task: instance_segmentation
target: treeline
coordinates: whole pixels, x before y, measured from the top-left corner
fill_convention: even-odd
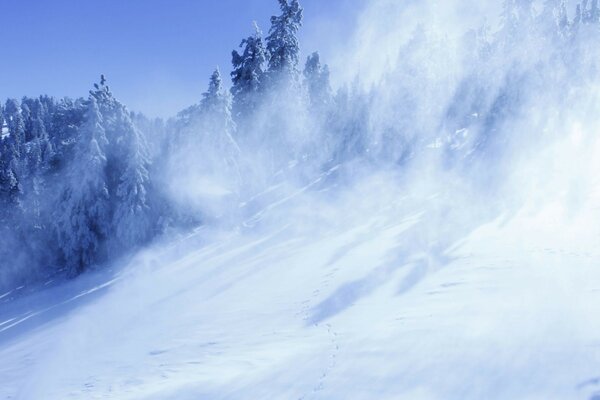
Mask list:
[[[159,199],[150,179],[150,163],[146,139],[137,126],[136,117],[114,98],[103,78],[86,100],[57,100],[44,96],[35,99],[25,98],[21,101],[8,100],[1,111],[4,125],[0,163],[1,215],[2,243],[0,256],[2,271],[19,275],[22,268],[27,273],[44,269],[66,269],[70,275],[75,275],[92,263],[99,262],[149,240],[161,230]]]
[[[147,243],[170,227],[193,225],[210,218],[209,212],[183,207],[177,200],[178,192],[210,191],[209,185],[218,181],[238,202],[247,198],[295,168],[294,177],[298,179],[351,160],[402,166],[424,149],[437,148],[451,158],[467,159],[505,142],[505,124],[516,112],[523,112],[533,88],[577,84],[566,74],[549,73],[563,68],[579,77],[596,72],[582,67],[596,61],[585,59],[599,38],[600,14],[597,0],[580,2],[571,17],[563,0],[546,0],[541,11],[535,14],[531,0],[504,0],[501,30],[492,33],[485,26],[464,35],[460,75],[444,71],[446,57],[451,60],[443,40],[420,26],[402,49],[398,65],[377,84],[366,90],[358,81],[333,91],[330,84],[330,71],[316,52],[309,55],[301,67],[298,35],[304,14],[298,0],[278,0],[281,13],[273,17],[266,37],[257,26],[232,54],[231,89],[226,89],[219,69],[214,72],[200,101],[169,120],[151,119],[130,111],[113,96],[103,75],[85,99],[56,99],[48,96],[6,100],[0,107],[0,285],[60,271],[74,277],[93,264],[103,263]],[[533,58],[525,51],[537,48],[545,54]]]

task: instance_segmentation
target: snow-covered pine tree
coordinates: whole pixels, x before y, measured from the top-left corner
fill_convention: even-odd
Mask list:
[[[203,110],[208,111],[217,111],[221,107],[224,100],[224,93],[220,71],[221,70],[217,67],[209,79],[209,84],[206,92],[202,94],[201,106]]]
[[[23,209],[22,205],[23,189],[20,179],[20,164],[14,143],[7,138],[1,140],[0,149],[0,225],[6,225],[11,224],[22,216]]]
[[[263,43],[262,34],[258,25],[254,21],[254,34],[243,40],[240,45],[244,52],[240,55],[235,49],[232,53],[232,59],[233,71],[231,72],[232,84],[231,93],[233,97],[232,111],[235,118],[245,117],[255,111],[258,105],[259,99],[259,93],[262,87],[267,57],[266,49]]]
[[[31,114],[31,131],[29,134],[31,138],[27,144],[26,165],[26,183],[27,203],[26,211],[30,214],[31,222],[34,226],[39,227],[42,223],[40,220],[42,211],[43,195],[47,188],[46,179],[46,175],[51,169],[55,153],[45,126],[44,120],[48,120],[45,115],[46,109],[42,104],[39,99],[33,99],[30,106]]]
[[[81,272],[99,259],[105,241],[110,230],[110,218],[109,195],[105,177],[106,159],[104,152],[107,143],[102,119],[95,95],[89,96],[84,125],[79,129],[79,136],[75,145],[75,157],[70,166],[67,177],[68,181],[57,206],[56,229],[59,245],[69,274],[73,276]]]
[[[24,128],[23,141],[24,143],[30,141],[32,138],[32,113],[28,103],[30,99],[24,97],[21,102],[21,117],[23,121]]]
[[[22,145],[25,133],[25,126],[21,112],[20,103],[14,99],[8,99],[5,105],[3,114],[8,135],[3,138],[1,142],[0,155],[0,188],[3,206],[4,221],[13,221],[19,218],[23,210],[22,206],[23,188],[22,180],[23,176],[22,155]]]
[[[96,99],[98,107],[104,119],[105,125],[109,125],[113,123],[114,115],[115,111],[120,105],[113,96],[107,83],[106,77],[102,74],[100,77],[100,82],[94,84],[94,89],[90,90],[90,94]]]
[[[13,151],[16,153],[18,159],[20,156],[21,146],[24,141],[25,131],[25,126],[19,101],[15,99],[7,99],[4,110],[4,118],[8,131],[9,137],[8,141],[12,143],[14,147]]]
[[[5,124],[4,115],[4,106],[2,102],[0,100],[0,142],[3,138],[4,134],[4,122]]]
[[[54,98],[47,95],[43,95],[38,97],[41,105],[42,113],[44,117],[44,123],[48,130],[52,125],[52,120],[53,116],[56,111],[56,106],[57,106],[56,102]]]
[[[64,167],[73,159],[73,148],[79,133],[78,129],[83,123],[87,105],[83,99],[79,99],[75,101],[67,98],[63,98],[57,102],[55,109],[50,119],[50,123],[45,126],[49,127],[52,133],[49,138],[55,153],[53,160],[54,168],[60,171]]]
[[[319,53],[315,52],[308,56],[303,73],[305,80],[304,80],[310,103],[314,110],[325,110],[331,101],[331,93],[329,69],[327,65],[321,65]]]
[[[150,184],[150,179],[148,169],[149,164],[146,143],[141,133],[134,124],[127,110],[123,107],[117,113],[116,122],[122,131],[122,135],[127,152],[124,168],[121,174],[115,195],[115,208],[113,216],[113,227],[117,246],[119,250],[129,249],[138,245],[143,244],[153,235],[152,219],[148,196],[148,188]]]
[[[367,94],[361,90],[358,80],[355,80],[351,87],[345,86],[341,87],[337,92],[334,98],[334,104],[335,110],[331,125],[330,144],[334,159],[338,162],[354,158],[365,154],[368,148],[368,135],[369,131],[368,127],[370,110],[368,106],[369,99]]]
[[[299,74],[298,70],[299,56],[299,43],[297,38],[297,34],[302,24],[303,14],[303,10],[298,1],[299,0],[278,0],[281,11],[280,16],[271,16],[271,27],[268,35],[266,39],[266,47],[269,55],[268,64],[268,70],[270,79],[272,83],[292,83],[296,82]]]
[[[106,159],[106,182],[111,200],[111,204],[116,204],[116,190],[120,183],[121,177],[126,168],[130,151],[129,142],[130,128],[129,123],[131,122],[126,107],[115,98],[107,85],[107,81],[105,76],[101,74],[99,83],[94,83],[94,88],[90,91],[90,95],[95,98],[102,118],[102,124],[107,142],[104,152]]]
[[[205,137],[201,139],[210,146],[214,146],[214,151],[221,151],[229,157],[235,157],[239,152],[239,148],[233,137],[236,126],[232,119],[231,102],[231,98],[229,94],[223,87],[222,80],[219,68],[216,68],[210,78],[208,89],[203,95],[200,105],[202,116],[204,132]]]
[[[31,114],[30,150],[27,164],[29,169],[36,171],[40,169],[45,171],[48,167],[54,154],[53,146],[50,142],[46,127],[44,122],[47,118],[44,114],[45,109],[39,99],[34,99]]]
[[[90,93],[97,101],[102,118],[108,145],[106,149],[106,183],[112,206],[111,210],[112,214],[111,231],[115,234],[111,241],[111,248],[119,252],[144,243],[154,234],[152,217],[148,196],[150,181],[148,169],[149,163],[147,143],[141,132],[135,125],[132,119],[132,115],[125,106],[115,99],[106,83],[105,75],[101,75],[99,83],[94,85],[94,89]]]

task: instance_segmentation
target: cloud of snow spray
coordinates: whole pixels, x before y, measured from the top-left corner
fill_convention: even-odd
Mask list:
[[[165,169],[169,192],[183,210],[195,210],[208,225],[204,233],[177,250],[148,249],[136,258],[136,279],[128,291],[117,291],[115,301],[104,305],[106,314],[126,319],[132,309],[142,314],[145,306],[168,295],[177,286],[178,262],[159,285],[145,273],[172,262],[171,257],[180,260],[205,241],[216,241],[215,254],[223,251],[217,242],[241,232],[250,236],[266,232],[274,236],[285,230],[293,238],[318,240],[333,229],[351,229],[366,222],[377,228],[408,217],[420,218],[420,225],[397,246],[400,259],[424,253],[431,267],[441,266],[450,256],[448,250],[478,226],[503,216],[505,221],[521,212],[541,215],[540,222],[550,217],[558,235],[562,225],[585,222],[585,214],[599,198],[600,142],[597,138],[600,88],[594,60],[598,50],[582,39],[563,45],[570,49],[556,54],[552,39],[537,36],[521,37],[504,50],[494,39],[499,8],[472,1],[407,1],[383,0],[372,3],[365,11],[355,35],[333,61],[332,74],[339,74],[338,85],[348,84],[348,91],[358,93],[339,119],[353,121],[366,145],[353,147],[341,157],[336,150],[344,140],[315,119],[308,109],[287,106],[283,95],[271,108],[263,109],[238,139],[241,155],[233,167],[222,153],[207,154],[204,147],[183,146]],[[101,344],[109,327],[99,326],[98,315],[80,317],[60,348],[42,368],[62,362],[57,357],[72,357],[65,361],[77,366],[77,336],[85,327],[93,341],[84,346]],[[58,368],[41,370],[30,390],[42,393],[66,372]],[[491,31],[478,29],[487,16]],[[137,350],[135,342],[121,345]],[[232,263],[245,261],[233,256]]]
[[[340,46],[340,54],[331,59],[333,80],[342,93],[350,93],[350,106],[335,108],[335,118],[348,123],[335,132],[303,105],[289,101],[282,95],[262,109],[237,137],[242,152],[234,171],[222,167],[221,155],[185,145],[172,161],[179,167],[168,179],[173,197],[184,207],[194,207],[207,220],[226,221],[229,227],[265,218],[267,208],[277,221],[301,227],[303,220],[291,220],[288,205],[316,201],[314,205],[303,207],[313,213],[330,208],[332,187],[345,187],[350,198],[365,201],[372,196],[362,185],[373,185],[375,175],[386,174],[385,186],[391,193],[444,195],[444,206],[464,215],[451,223],[477,226],[480,211],[490,217],[534,199],[548,199],[563,195],[571,202],[583,195],[575,192],[592,188],[595,147],[595,125],[594,111],[596,79],[592,59],[582,59],[578,55],[597,51],[589,44],[584,50],[557,52],[553,37],[523,32],[519,38],[503,39],[500,27],[500,4],[483,4],[474,1],[426,2],[380,0],[369,4],[359,21],[355,36]],[[356,129],[364,145],[358,149],[343,143]],[[381,192],[371,199],[378,205],[382,200]],[[582,67],[571,68],[567,56]],[[343,157],[338,157],[340,145],[346,149]],[[542,4],[535,4],[536,14],[542,11]]]

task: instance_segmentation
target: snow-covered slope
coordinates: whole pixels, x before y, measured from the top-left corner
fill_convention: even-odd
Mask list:
[[[360,187],[358,193],[318,203],[308,194],[284,209],[273,207],[253,229],[230,232],[202,229],[181,240],[142,252],[124,267],[88,274],[77,280],[21,296],[8,295],[0,299],[0,398],[5,399],[369,399],[593,399],[600,386],[600,281],[598,240],[600,209],[586,205],[573,215],[556,201],[466,220],[476,212],[460,207],[450,207],[445,194],[424,191],[418,196],[407,196],[390,189],[389,182],[372,180],[368,187]]]

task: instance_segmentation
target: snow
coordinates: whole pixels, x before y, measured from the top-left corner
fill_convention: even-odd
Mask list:
[[[232,192],[226,188],[223,187],[217,183],[208,179],[206,179],[201,181],[200,189],[198,195],[206,197],[222,197],[227,196],[232,194]]]
[[[1,299],[8,296],[12,293],[12,289],[11,291],[5,293],[1,295],[0,294],[0,299]]]
[[[485,218],[465,218],[465,209],[448,209],[448,197],[435,191],[408,195],[395,192],[384,198],[376,189],[390,184],[384,180],[358,191],[374,195],[360,199],[354,196],[338,199],[335,211],[309,205],[314,199],[305,191],[282,207],[267,208],[261,222],[252,230],[221,232],[209,228],[199,229],[182,240],[143,251],[124,266],[88,274],[64,284],[44,288],[1,305],[0,314],[0,399],[199,399],[590,399],[599,389],[600,333],[600,273],[597,268],[600,252],[597,244],[599,211],[593,199],[574,216],[559,200],[524,206]]]

